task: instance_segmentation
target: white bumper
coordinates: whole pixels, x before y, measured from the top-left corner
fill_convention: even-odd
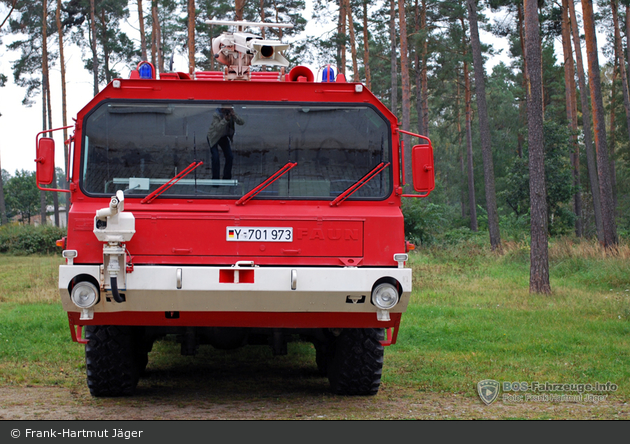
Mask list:
[[[140,311],[269,312],[378,312],[371,302],[371,293],[375,283],[381,278],[390,278],[397,281],[402,289],[399,303],[389,312],[402,314],[407,307],[411,291],[411,269],[407,268],[269,267],[163,266],[138,266],[118,283],[120,293],[125,295],[126,301],[118,304],[110,298],[109,283],[105,284],[99,265],[62,265],[59,271],[59,287],[64,309],[69,312],[81,312],[72,302],[68,290],[71,280],[80,275],[91,275],[101,286],[100,302],[93,307],[94,312]],[[238,277],[234,278],[233,270],[238,270]]]

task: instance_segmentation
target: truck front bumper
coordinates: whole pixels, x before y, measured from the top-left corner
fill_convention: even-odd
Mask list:
[[[119,276],[118,289],[126,297],[122,304],[114,301],[100,265],[62,265],[59,271],[59,288],[64,310],[79,324],[117,324],[158,325],[178,325],[255,326],[264,327],[289,326],[305,327],[305,323],[323,327],[365,326],[365,322],[381,327],[399,323],[401,314],[406,310],[411,292],[411,268],[274,267],[166,266],[135,266],[132,272]],[[87,279],[99,284],[100,293],[99,302],[91,308],[93,319],[79,321],[82,310],[71,301],[70,292],[74,283]],[[375,286],[384,281],[395,283],[399,290],[399,301],[390,311],[392,322],[377,322],[377,307],[371,303],[371,293]]]

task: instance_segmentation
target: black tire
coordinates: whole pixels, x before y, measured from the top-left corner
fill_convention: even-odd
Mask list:
[[[380,386],[384,354],[384,348],[380,341],[383,339],[383,329],[344,329],[338,337],[333,341],[328,364],[328,376],[333,393],[343,395],[349,395],[368,396],[377,394]]]
[[[138,382],[142,360],[138,358],[138,340],[132,327],[118,326],[86,326],[86,338],[88,342],[85,347],[87,374],[87,383],[92,396],[99,397],[131,396],[134,392]]]

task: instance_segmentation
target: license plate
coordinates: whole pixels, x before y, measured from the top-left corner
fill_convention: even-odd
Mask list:
[[[226,241],[241,241],[264,242],[293,242],[293,231],[292,227],[242,227],[226,227]]]

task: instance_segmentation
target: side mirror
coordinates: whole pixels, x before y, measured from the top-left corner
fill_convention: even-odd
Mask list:
[[[415,145],[412,149],[413,188],[417,192],[429,194],[435,187],[434,162],[432,149],[431,145]]]
[[[38,184],[48,185],[53,182],[54,174],[54,166],[55,144],[54,139],[46,137],[38,139],[37,150],[37,157],[35,160],[36,164],[36,179]]]

